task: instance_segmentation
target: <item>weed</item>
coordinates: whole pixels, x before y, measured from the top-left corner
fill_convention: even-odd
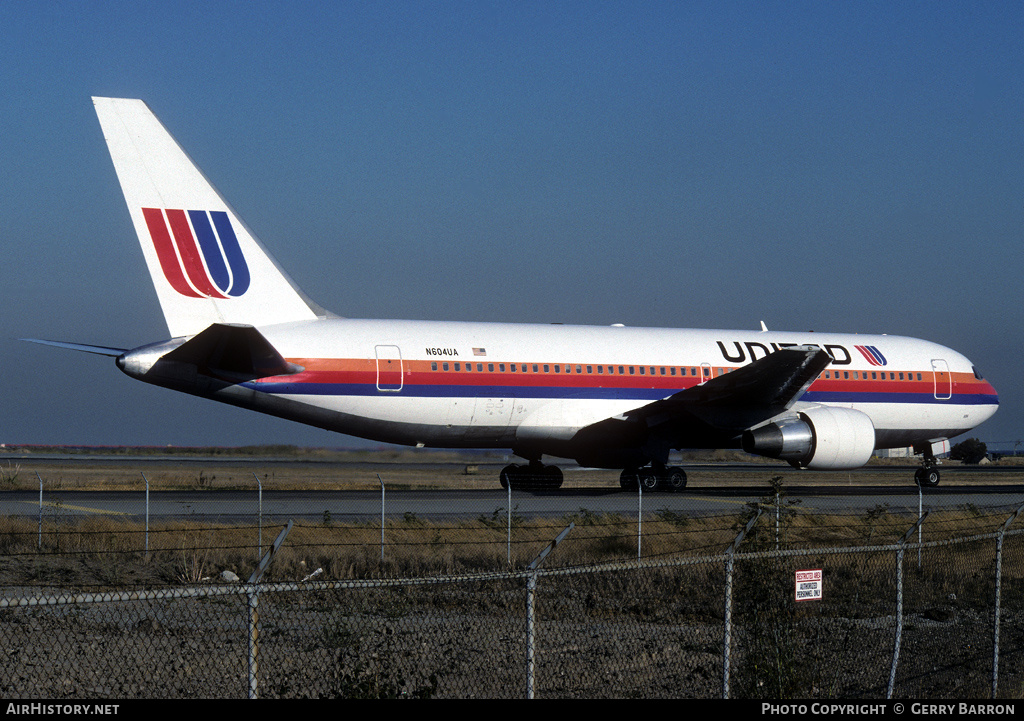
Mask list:
[[[0,485],[7,486],[14,486],[20,473],[20,464],[13,465],[9,460],[6,468],[0,468]]]

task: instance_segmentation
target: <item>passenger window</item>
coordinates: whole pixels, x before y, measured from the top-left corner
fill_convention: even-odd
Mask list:
[[[442,365],[442,367],[443,371],[447,371],[449,370],[449,366],[448,362],[444,362]]]
[[[431,367],[432,371],[436,371],[438,370],[438,366],[436,362],[432,362],[431,365]]]

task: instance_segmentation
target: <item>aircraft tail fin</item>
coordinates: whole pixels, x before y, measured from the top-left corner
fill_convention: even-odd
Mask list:
[[[306,298],[281,269],[141,99],[92,98],[171,337],[195,335],[214,323],[230,323],[260,326],[315,318],[326,313]]]

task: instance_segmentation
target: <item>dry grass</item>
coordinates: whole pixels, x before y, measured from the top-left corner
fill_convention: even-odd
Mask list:
[[[524,568],[566,525],[575,524],[571,533],[545,563],[547,567],[636,560],[639,543],[643,560],[723,553],[749,516],[749,508],[731,516],[690,517],[663,509],[644,516],[640,539],[636,518],[581,510],[553,519],[524,519],[514,516],[509,539],[507,519],[502,513],[467,521],[444,523],[427,521],[414,516],[388,520],[382,533],[378,523],[307,522],[295,524],[263,579],[299,581],[321,568],[320,579],[401,577]],[[35,519],[0,517],[0,586],[36,585],[121,586],[192,584],[216,579],[228,569],[244,580],[255,570],[260,554],[258,528],[252,525],[224,525],[215,527],[187,521],[153,523],[148,531],[137,522],[107,518],[44,520],[41,536]],[[895,543],[914,521],[880,507],[859,516],[804,513],[792,506],[784,512],[778,527],[770,507],[740,550],[747,551],[799,548],[855,547]],[[990,533],[999,527],[1008,514],[958,510],[931,515],[924,527],[923,540],[933,541]],[[926,551],[944,557],[939,569],[974,568],[976,549],[964,545]],[[281,526],[262,528],[262,550],[265,554]],[[1008,578],[1024,577],[1024,569],[1009,565],[1003,569]]]
[[[255,489],[257,476],[265,489],[288,490],[378,489],[380,476],[389,488],[448,488],[495,489],[500,468],[515,459],[499,453],[399,449],[382,451],[338,451],[284,447],[251,449],[113,449],[99,453],[66,454],[60,458],[32,458],[43,454],[8,448],[0,456],[0,490],[37,490],[40,478],[49,490],[144,490],[143,472],[151,490],[208,490]],[[690,472],[690,487],[740,486],[761,485],[773,473],[765,471],[764,464],[775,465],[789,487],[812,485],[866,485],[907,487],[919,462],[914,459],[874,459],[868,467],[855,472],[795,471],[788,466],[734,451],[688,452],[672,462],[701,465]],[[986,467],[984,473],[963,473],[961,465],[948,461],[942,466],[944,484],[1019,484],[1022,478],[1009,457]],[[592,469],[577,471],[565,466],[565,488],[619,488],[619,471]],[[892,467],[905,468],[907,473],[893,473]]]

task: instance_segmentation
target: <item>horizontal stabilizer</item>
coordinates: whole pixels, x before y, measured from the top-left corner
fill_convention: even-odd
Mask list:
[[[127,349],[114,348],[108,347],[48,340],[27,338],[23,338],[22,341],[57,347],[106,356],[115,357],[122,355]]]
[[[163,356],[161,360],[194,365],[199,373],[234,382],[238,382],[273,376],[288,375],[303,371],[301,367],[287,362],[255,327],[244,325],[214,324],[193,338]]]

